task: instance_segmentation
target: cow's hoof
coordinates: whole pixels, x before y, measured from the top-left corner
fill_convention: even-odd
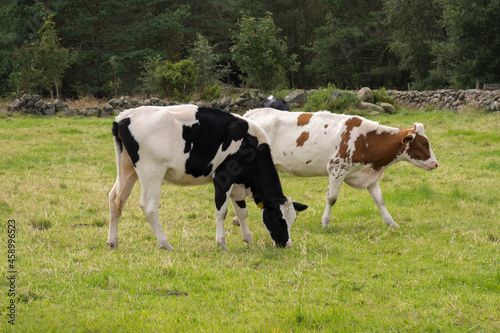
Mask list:
[[[248,237],[250,238],[243,238],[243,241],[248,244],[253,244],[253,240],[252,237]]]
[[[399,228],[399,225],[393,221],[390,221],[385,223],[390,227]]]
[[[238,218],[236,216],[233,220],[233,225],[236,226],[240,226],[240,223]]]
[[[217,243],[221,251],[222,250],[228,250],[228,248],[226,244],[221,243]]]
[[[174,248],[170,245],[168,241],[163,241],[165,242],[160,242],[160,247],[161,249],[170,250],[174,250]]]
[[[118,243],[116,242],[112,242],[108,241],[107,244],[109,248],[113,249],[117,249],[118,247]]]

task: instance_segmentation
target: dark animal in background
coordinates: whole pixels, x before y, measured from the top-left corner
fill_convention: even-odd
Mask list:
[[[272,108],[283,111],[290,111],[287,104],[284,99],[278,99],[271,95],[268,98],[261,102],[260,106],[263,108]]]

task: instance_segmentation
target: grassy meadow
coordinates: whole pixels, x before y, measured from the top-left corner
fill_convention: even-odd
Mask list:
[[[257,207],[249,201],[249,225],[254,237],[254,245],[242,243],[239,228],[232,225],[232,210],[226,220],[227,251],[220,251],[215,242],[215,218],[212,186],[184,187],[164,185],[159,219],[175,251],[161,250],[139,206],[140,186],[138,182],[126,206],[119,227],[119,249],[111,250],[106,247],[108,228],[108,194],[116,178],[115,157],[111,134],[112,119],[5,116],[0,119],[0,204],[1,230],[0,331],[5,332],[455,332],[499,332],[500,328],[500,156],[499,113],[434,111],[430,112],[401,110],[398,114],[368,117],[385,125],[407,128],[417,121],[424,124],[439,163],[438,170],[427,172],[403,161],[389,168],[380,181],[387,208],[400,228],[388,228],[367,191],[357,191],[344,184],[334,210],[330,229],[322,228],[320,222],[325,203],[327,178],[298,178],[281,173],[285,195],[310,206],[298,218],[292,229],[293,248],[275,248],[266,232]],[[8,262],[8,222],[15,219],[15,262]],[[11,284],[6,278],[11,270],[16,270],[15,297],[9,296]],[[15,300],[15,326],[8,323],[9,305]]]

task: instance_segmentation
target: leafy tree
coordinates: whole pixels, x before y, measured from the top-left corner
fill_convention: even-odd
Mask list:
[[[110,60],[113,55],[118,66],[116,74],[122,81],[122,89],[129,92],[133,92],[137,85],[137,80],[141,71],[140,61],[149,56],[160,56],[177,62],[183,57],[187,44],[185,37],[186,29],[183,22],[189,14],[188,7],[181,5],[174,6],[169,2],[158,0],[125,0],[121,1],[111,0],[54,0],[46,3],[56,13],[54,17],[65,46],[73,45],[78,47],[79,55],[77,61],[67,76],[68,82],[80,93],[92,93],[98,96],[108,95],[111,91],[109,84],[114,78],[114,74],[110,68]]]
[[[413,79],[416,83],[416,88],[430,88],[439,86],[442,82],[432,82],[430,75],[436,56],[432,49],[432,45],[438,41],[443,41],[447,39],[447,31],[440,24],[443,8],[440,0],[414,0],[410,1],[392,0],[384,0],[384,6],[387,16],[387,21],[391,34],[389,48],[399,57],[399,67],[410,72]]]
[[[35,42],[25,46],[17,59],[19,60],[16,64],[17,71],[13,71],[12,82],[17,88],[26,89],[37,88],[50,91],[51,96],[53,99],[53,92],[55,89],[57,98],[60,98],[59,90],[61,86],[61,80],[65,70],[73,64],[76,58],[76,53],[71,52],[67,49],[60,46],[56,32],[54,23],[49,16],[45,20],[45,24],[39,32],[40,42]]]
[[[443,7],[443,14],[440,24],[447,33],[447,38],[435,42],[432,48],[435,58],[430,76],[440,82],[448,83],[457,88],[471,88],[475,86],[476,82],[485,83],[500,82],[500,34],[500,1],[494,0],[471,1],[467,0],[440,0]]]
[[[14,63],[15,59],[23,56],[27,57],[26,48],[22,56],[21,46],[31,43],[36,37],[37,33],[43,25],[43,20],[49,13],[40,1],[26,0],[15,0],[13,1],[2,1],[0,8],[0,95],[4,95],[8,92],[7,82],[10,75],[14,69]]]
[[[214,53],[214,49],[217,45],[211,46],[210,45],[207,38],[198,33],[197,38],[193,43],[193,47],[190,51],[190,58],[194,63],[198,72],[198,82],[200,87],[204,87],[226,77],[229,73],[228,66],[220,66],[219,64],[221,56]]]
[[[364,85],[377,87],[385,85],[396,85],[400,79],[400,75],[394,65],[396,58],[387,52],[388,32],[383,23],[384,15],[381,1],[368,1],[358,0],[354,1],[336,0],[331,6],[327,18],[327,23],[315,30],[316,38],[313,45],[306,48],[314,55],[311,64],[305,68],[315,75],[323,86],[331,81],[337,86],[344,88],[359,88]]]
[[[247,16],[245,13],[237,25],[239,31],[233,33],[233,45],[231,49],[233,59],[240,69],[242,73],[246,75],[244,79],[248,85],[253,85],[266,91],[269,91],[277,86],[284,85],[286,80],[286,73],[289,71],[297,71],[299,64],[296,60],[296,55],[287,55],[287,47],[285,41],[279,39],[277,36],[280,30],[275,25],[272,19],[272,15],[268,12],[265,17],[261,19]]]
[[[146,93],[148,96],[152,94],[157,94],[160,90],[160,81],[157,74],[157,70],[161,65],[162,61],[161,56],[158,55],[154,56],[148,56],[145,60],[140,63],[144,70],[140,74],[139,80],[142,84],[142,91]]]

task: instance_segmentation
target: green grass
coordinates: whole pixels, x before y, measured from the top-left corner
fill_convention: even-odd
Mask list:
[[[406,128],[418,121],[424,123],[440,165],[436,171],[427,172],[405,163],[395,164],[385,173],[380,182],[388,209],[401,228],[387,228],[367,192],[343,186],[328,230],[319,224],[324,207],[327,178],[298,178],[281,174],[285,194],[310,206],[299,217],[292,229],[293,248],[274,249],[261,221],[258,209],[249,202],[249,224],[255,241],[252,246],[242,243],[239,229],[232,225],[232,211],[226,219],[227,251],[220,251],[215,244],[215,219],[212,186],[188,187],[164,186],[160,210],[162,224],[175,251],[161,251],[139,207],[140,184],[134,188],[119,225],[119,249],[111,250],[106,247],[108,218],[107,195],[116,177],[114,150],[110,132],[112,119],[7,117],[0,120],[0,214],[3,227],[0,236],[2,277],[7,276],[7,220],[16,219],[16,327],[7,324],[8,280],[0,279],[0,331],[13,332],[216,332],[494,332],[500,331],[500,204],[499,115],[482,113],[422,112],[403,110],[395,115],[383,115],[371,118],[385,125]]]

